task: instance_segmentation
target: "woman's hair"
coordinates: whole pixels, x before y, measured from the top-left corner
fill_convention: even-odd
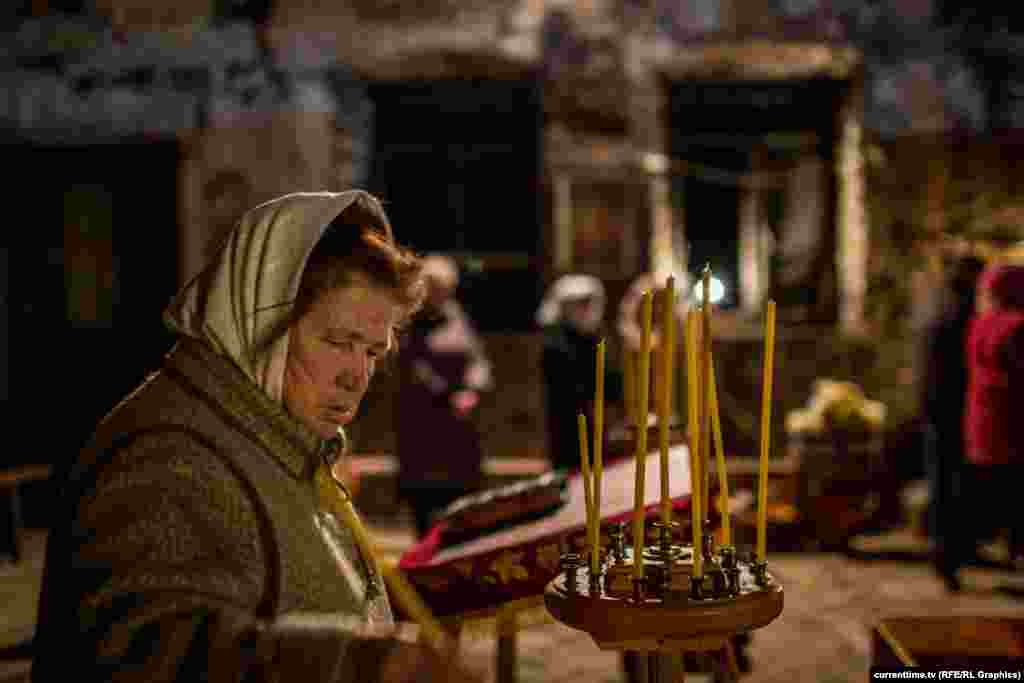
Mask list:
[[[307,313],[319,297],[326,291],[363,282],[388,290],[404,311],[398,326],[404,325],[423,303],[426,289],[422,274],[421,259],[410,250],[399,245],[394,241],[390,227],[378,212],[367,206],[369,199],[359,198],[329,224],[308,258],[300,283],[293,311],[293,320],[297,320]]]

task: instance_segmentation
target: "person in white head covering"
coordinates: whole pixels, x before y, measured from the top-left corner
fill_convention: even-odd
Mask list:
[[[475,416],[476,407],[482,395],[493,387],[491,367],[482,342],[456,296],[459,280],[459,268],[452,258],[439,254],[430,254],[423,259],[423,274],[429,290],[426,305],[409,327],[398,356],[399,392],[396,402],[396,450],[399,462],[399,495],[412,506],[418,536],[424,536],[432,526],[436,513],[458,498],[478,490],[483,484],[482,466],[483,450]],[[423,440],[428,433],[433,441],[445,444],[438,457],[424,457]]]
[[[165,321],[179,338],[162,367],[103,419],[89,443],[60,476],[61,499],[49,537],[33,669],[33,681],[63,680],[70,668],[76,680],[163,681],[263,681],[290,676],[315,681],[470,680],[464,669],[398,637],[386,591],[372,559],[360,552],[348,521],[334,518],[314,481],[345,448],[344,426],[355,417],[376,365],[392,349],[394,333],[422,302],[423,289],[418,258],[396,243],[379,201],[363,191],[290,194],[247,211],[213,261],[181,291],[165,312]]]
[[[543,347],[541,361],[545,395],[545,407],[549,459],[553,468],[574,471],[580,467],[577,416],[581,412],[588,416],[588,424],[592,424],[595,381],[596,349],[603,320],[605,304],[604,285],[595,277],[583,274],[569,274],[558,278],[548,289],[535,316],[543,331]]]

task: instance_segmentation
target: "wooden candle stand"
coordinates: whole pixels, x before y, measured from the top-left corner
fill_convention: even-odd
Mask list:
[[[593,575],[581,556],[575,553],[563,554],[561,572],[547,585],[544,596],[546,608],[555,619],[570,627],[587,632],[600,649],[640,653],[639,681],[682,681],[684,675],[670,655],[716,651],[730,659],[732,636],[768,625],[781,613],[784,601],[782,586],[772,578],[763,564],[738,559],[732,548],[705,551],[704,574],[700,582],[693,579],[693,550],[691,546],[661,544],[645,551],[645,573],[642,579],[632,580],[633,548],[603,556],[598,575]],[[738,674],[732,659],[731,673],[734,679]],[[666,547],[669,553],[670,562],[663,561]]]
[[[669,494],[669,448],[673,439],[683,437],[682,424],[671,419],[675,316],[673,276],[662,291],[664,313],[657,423],[649,421],[649,393],[653,291],[643,292],[643,329],[637,376],[637,403],[631,435],[636,464],[632,533],[633,549],[624,546],[625,524],[618,524],[609,530],[610,552],[602,556],[598,513],[601,488],[601,459],[596,456],[593,478],[589,462],[586,418],[579,414],[581,471],[586,495],[589,563],[574,551],[561,556],[561,572],[545,587],[545,604],[554,619],[590,634],[599,648],[631,654],[637,665],[633,680],[642,683],[681,680],[682,672],[676,674],[673,655],[717,651],[724,654],[732,679],[739,677],[730,640],[735,636],[769,624],[783,609],[783,589],[768,573],[766,559],[766,510],[775,316],[775,303],[769,300],[766,313],[765,358],[762,401],[756,561],[741,560],[731,544],[716,549],[710,522],[710,454],[714,446],[722,500],[728,501],[726,469],[713,366],[710,288],[710,263],[702,270],[702,306],[687,313],[686,338],[688,416],[685,433],[690,457],[690,546],[676,545]],[[649,437],[658,438],[661,468],[661,520],[654,525],[659,533],[656,545],[646,547],[645,468]],[[603,406],[603,344],[599,345],[597,407]],[[728,507],[722,509],[722,539],[729,543],[732,535]],[[595,425],[594,444],[600,454],[604,437],[600,425]]]

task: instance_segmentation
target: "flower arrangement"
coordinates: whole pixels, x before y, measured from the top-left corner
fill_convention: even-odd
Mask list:
[[[786,432],[791,435],[822,436],[831,433],[852,433],[867,434],[880,432],[884,428],[887,409],[883,402],[868,399],[859,385],[853,382],[823,378],[815,381],[813,392],[806,408],[792,410],[787,413],[785,421]]]

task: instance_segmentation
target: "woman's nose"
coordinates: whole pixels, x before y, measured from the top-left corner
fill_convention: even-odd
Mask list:
[[[369,380],[369,370],[368,361],[360,354],[351,354],[351,358],[347,359],[340,369],[337,375],[337,383],[349,392],[362,392],[367,388]]]

